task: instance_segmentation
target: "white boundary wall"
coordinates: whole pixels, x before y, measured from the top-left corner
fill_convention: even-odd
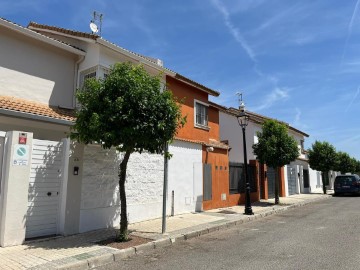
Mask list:
[[[80,223],[78,232],[83,232],[103,228],[118,226],[120,221],[120,205],[118,183],[118,166],[123,157],[123,153],[118,153],[114,150],[104,150],[98,145],[85,146],[84,153],[83,176],[81,190]],[[130,157],[127,169],[126,191],[129,223],[162,217],[162,202],[164,171],[164,156],[146,153],[133,153]],[[171,194],[173,189],[175,194],[174,207],[175,214],[190,212],[201,210],[202,200],[202,145],[175,140],[169,147],[169,151],[173,155],[169,162],[167,213],[171,214]]]
[[[90,145],[85,147],[84,152],[83,177],[82,181],[81,194],[80,221],[80,232],[116,226],[120,224],[120,205],[118,181],[118,167],[123,157],[123,153],[116,153],[115,149],[105,150],[98,145]],[[126,189],[128,213],[129,222],[135,222],[147,219],[155,218],[161,216],[162,204],[163,170],[163,155],[158,155],[145,153],[139,154],[134,152],[130,157],[127,169],[127,179],[125,185]]]

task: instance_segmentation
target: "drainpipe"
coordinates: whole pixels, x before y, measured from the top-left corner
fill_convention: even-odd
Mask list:
[[[85,60],[85,56],[81,56],[75,63],[75,67],[74,72],[75,72],[74,76],[74,80],[73,95],[72,94],[73,98],[73,108],[77,107],[76,106],[76,104],[75,100],[76,102],[75,94],[77,87],[79,71],[79,67],[80,63],[84,61]]]

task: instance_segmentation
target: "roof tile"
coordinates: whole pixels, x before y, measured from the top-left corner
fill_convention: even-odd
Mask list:
[[[19,98],[6,96],[0,96],[0,109],[25,113],[57,119],[65,120],[70,121],[75,121],[75,110],[71,109],[67,109],[48,105]]]

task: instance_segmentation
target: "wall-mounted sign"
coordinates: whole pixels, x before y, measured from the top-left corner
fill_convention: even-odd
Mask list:
[[[29,145],[19,144],[14,145],[14,146],[13,165],[21,166],[25,166],[28,165],[29,155]]]
[[[19,133],[19,144],[26,144],[27,140],[27,133]]]

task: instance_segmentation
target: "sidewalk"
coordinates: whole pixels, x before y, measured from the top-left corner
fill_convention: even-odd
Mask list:
[[[206,212],[185,214],[167,218],[167,234],[161,234],[161,218],[132,224],[129,225],[129,229],[133,235],[139,236],[152,239],[153,241],[145,244],[120,250],[104,246],[97,245],[96,242],[103,240],[115,235],[116,229],[107,229],[90,232],[67,237],[62,237],[40,241],[28,242],[20,246],[0,248],[0,269],[87,269],[113,262],[136,254],[151,249],[169,246],[176,241],[185,240],[215,231],[224,229],[296,207],[304,205],[312,202],[330,198],[330,195],[316,194],[300,194],[284,198],[280,198],[281,205],[274,205],[274,199],[253,203],[252,208],[255,216],[243,216],[244,206],[237,206],[211,210]]]

